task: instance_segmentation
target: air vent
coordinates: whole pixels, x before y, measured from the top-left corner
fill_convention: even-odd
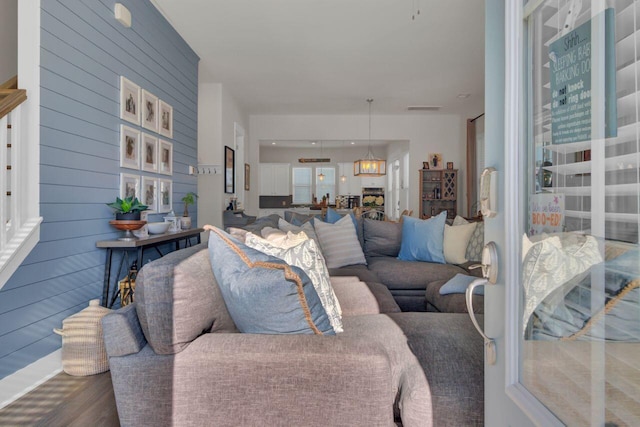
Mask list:
[[[407,109],[409,111],[438,111],[441,107],[442,106],[437,106],[419,105],[415,105],[413,106],[408,106]]]

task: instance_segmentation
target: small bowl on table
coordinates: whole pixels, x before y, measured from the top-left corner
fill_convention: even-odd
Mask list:
[[[152,223],[147,223],[147,229],[149,234],[163,234],[167,232],[171,223],[169,222],[150,222]]]

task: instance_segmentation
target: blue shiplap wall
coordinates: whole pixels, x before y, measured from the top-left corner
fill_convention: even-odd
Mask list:
[[[40,190],[42,223],[40,243],[0,292],[0,379],[60,348],[61,338],[51,332],[53,327],[61,327],[63,319],[87,306],[88,300],[101,296],[105,253],[95,247],[96,241],[117,238],[119,234],[107,222],[114,217],[106,204],[119,195],[119,172],[136,173],[119,167],[119,126],[123,121],[119,119],[119,76],[123,75],[172,105],[174,110],[174,175],[174,211],[182,212],[181,198],[188,192],[197,190],[197,178],[187,175],[188,165],[197,165],[197,83],[198,57],[148,0],[118,0],[132,12],[133,24],[129,30],[120,25],[113,16],[115,0],[43,0],[41,15],[41,149]],[[197,221],[194,207],[191,211],[195,225]]]

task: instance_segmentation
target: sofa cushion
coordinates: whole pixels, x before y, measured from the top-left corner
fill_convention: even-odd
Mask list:
[[[314,240],[308,239],[302,231],[299,237],[287,240],[269,241],[252,234],[248,234],[245,244],[249,247],[283,260],[288,264],[299,267],[309,276],[333,327],[336,333],[342,332],[341,307],[332,287],[327,268],[322,255]],[[287,237],[297,236],[288,231]],[[302,236],[307,240],[299,240]]]
[[[263,253],[240,243],[234,243],[228,234],[217,228],[205,225],[205,230],[210,230],[209,243],[209,254],[214,275],[220,285],[220,289],[230,314],[238,328],[242,332],[264,334],[335,334],[311,280],[300,267],[290,266],[280,259]]]
[[[446,262],[453,264],[462,264],[468,261],[465,255],[468,244],[472,234],[475,231],[476,223],[470,223],[452,226],[445,223],[443,249]]]
[[[402,238],[401,247],[398,258],[405,261],[426,261],[444,264],[445,260],[443,250],[444,228],[447,214],[445,210],[438,215],[429,219],[425,220],[409,217],[404,217],[402,225]]]
[[[318,214],[319,215],[303,214],[298,212],[287,210],[285,210],[284,215],[284,219],[288,222],[294,225],[299,226],[307,222],[311,222],[313,224],[315,218],[321,219],[322,215]]]
[[[136,309],[141,327],[148,342],[157,354],[173,354],[179,352],[200,335],[206,332],[237,332],[236,327],[228,312],[219,288],[211,269],[207,251],[205,245],[198,245],[194,247],[173,252],[144,266],[140,271],[136,280]]]
[[[468,313],[465,297],[465,293],[454,293],[442,295],[439,290],[447,283],[447,280],[437,280],[427,284],[425,292],[425,297],[427,305],[427,311],[436,311],[444,313]],[[473,308],[475,313],[484,313],[484,295],[479,295],[474,292],[473,298]]]
[[[323,255],[329,268],[336,268],[348,265],[357,264],[366,264],[364,254],[358,240],[356,229],[351,216],[345,216],[334,224],[330,224],[319,221],[316,221],[315,228]]]
[[[402,225],[398,223],[386,221],[381,221],[369,219],[364,219],[364,252],[366,257],[384,256],[397,257],[400,251],[402,236]]]
[[[450,264],[443,264],[415,261],[405,261],[390,257],[374,257],[369,259],[368,268],[375,273],[379,277],[379,281],[383,283],[391,290],[409,289],[424,290],[427,284],[435,280],[447,280],[459,273],[465,273],[465,270],[458,266]]]

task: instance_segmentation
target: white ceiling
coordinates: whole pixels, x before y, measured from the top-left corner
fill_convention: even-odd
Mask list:
[[[373,114],[438,114],[431,112],[406,112],[409,105],[442,105],[441,112],[474,115],[482,113],[484,100],[484,1],[480,0],[151,0],[201,58],[200,81],[224,84],[248,114],[367,114],[366,98],[374,98]],[[469,94],[469,98],[461,99],[458,94]]]

